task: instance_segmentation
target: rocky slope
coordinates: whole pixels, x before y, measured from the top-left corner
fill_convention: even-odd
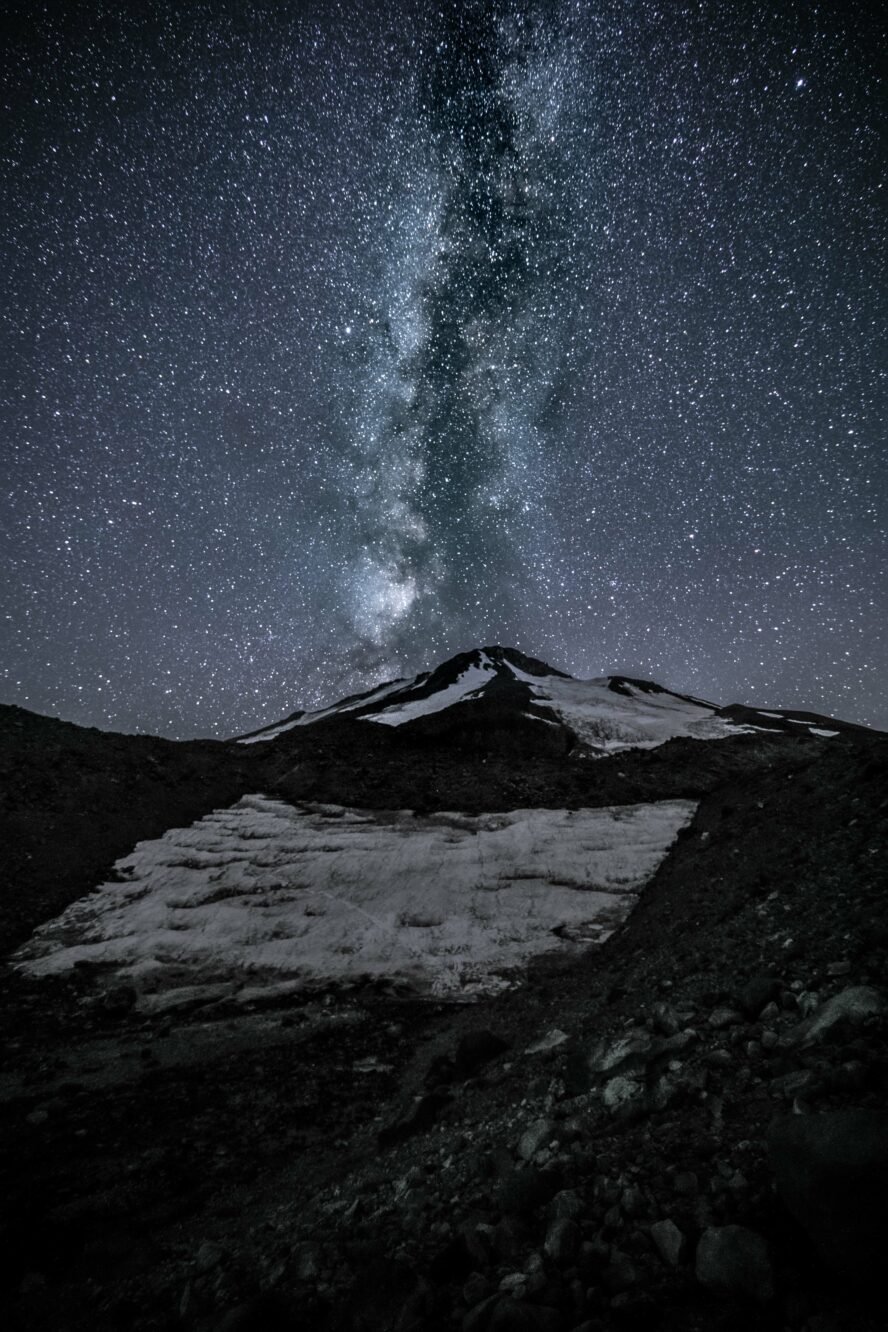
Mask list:
[[[888,1033],[885,999],[888,956],[888,738],[854,730],[826,739],[786,727],[712,741],[683,738],[590,760],[580,739],[556,753],[533,722],[519,735],[492,716],[473,727],[446,717],[441,730],[362,724],[338,716],[255,746],[206,747],[182,758],[225,752],[216,773],[226,792],[214,802],[196,776],[160,797],[124,744],[100,764],[95,736],[61,748],[29,769],[18,738],[17,827],[28,831],[47,804],[59,812],[47,839],[58,864],[65,839],[76,847],[76,793],[95,780],[84,753],[100,767],[99,789],[147,792],[144,837],[166,818],[160,799],[193,801],[194,815],[249,790],[353,805],[478,810],[606,805],[669,797],[701,802],[626,923],[604,944],[581,954],[546,955],[530,965],[524,985],[471,1004],[423,1000],[396,983],[361,981],[266,1000],[231,997],[170,1013],[140,1011],[137,993],[98,965],[37,982],[7,967],[2,976],[3,1305],[7,1326],[27,1328],[446,1330],[791,1329],[838,1332],[884,1327],[886,1294],[879,1261],[886,1236]],[[80,890],[75,876],[52,896],[50,852],[28,883],[40,900],[14,911],[7,943]],[[118,853],[116,828],[93,854],[104,868]]]

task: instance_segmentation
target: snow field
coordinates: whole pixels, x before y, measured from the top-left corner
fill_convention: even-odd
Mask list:
[[[605,938],[624,916],[697,806],[682,800],[574,811],[534,809],[487,815],[379,813],[329,806],[298,808],[256,794],[156,840],[140,843],[114,867],[124,882],[106,883],[39,929],[12,960],[33,976],[63,973],[79,962],[105,963],[117,977],[136,983],[142,1009],[176,1006],[176,994],[190,1001],[207,986],[207,999],[246,990],[250,996],[317,983],[377,976],[406,981],[423,991],[444,995],[493,992],[509,982],[504,975],[537,953]]]

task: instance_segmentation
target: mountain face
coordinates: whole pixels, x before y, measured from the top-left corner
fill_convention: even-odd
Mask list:
[[[0,709],[4,876],[0,1025],[7,1056],[0,1084],[0,1157],[5,1203],[0,1226],[9,1273],[0,1293],[5,1325],[24,1328],[130,1328],[507,1329],[864,1329],[883,1327],[888,1063],[888,736],[805,712],[720,706],[623,676],[580,682],[510,648],[486,647],[314,713],[299,713],[232,742],[173,742],[92,732],[14,709]]]

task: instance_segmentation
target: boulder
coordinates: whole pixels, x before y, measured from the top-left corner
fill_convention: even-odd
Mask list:
[[[886,1011],[886,1004],[879,991],[869,986],[854,986],[841,991],[823,1004],[809,1017],[793,1029],[792,1036],[793,1043],[807,1045],[822,1038],[837,1024],[844,1021],[859,1023],[871,1016],[882,1014]]]
[[[837,1273],[870,1285],[880,1278],[888,1241],[888,1112],[851,1108],[817,1115],[791,1116],[774,1121],[768,1134],[768,1151],[780,1198],[814,1243],[826,1263]]]
[[[556,1127],[552,1120],[542,1119],[536,1121],[524,1132],[517,1145],[517,1155],[528,1162],[540,1149],[552,1140]]]
[[[565,1189],[558,1192],[552,1200],[548,1210],[550,1219],[554,1220],[564,1218],[572,1220],[577,1220],[585,1213],[586,1207],[582,1197],[575,1189]]]
[[[568,1034],[558,1028],[551,1028],[527,1047],[524,1053],[531,1054],[546,1053],[557,1048],[567,1042],[570,1038]]]
[[[757,975],[750,978],[736,994],[736,999],[744,1013],[752,1020],[757,1019],[762,1012],[778,995],[780,988],[780,979],[771,975]]]
[[[696,1251],[695,1270],[698,1281],[708,1289],[765,1303],[773,1299],[774,1287],[772,1268],[765,1241],[758,1233],[742,1226],[708,1227],[701,1236]]]
[[[574,1260],[581,1240],[581,1234],[576,1222],[566,1217],[559,1217],[550,1223],[545,1237],[544,1248],[547,1255],[560,1266],[567,1266]]]
[[[683,1233],[671,1219],[664,1219],[653,1224],[650,1229],[650,1235],[660,1256],[666,1265],[670,1267],[677,1267],[680,1261],[685,1242]]]

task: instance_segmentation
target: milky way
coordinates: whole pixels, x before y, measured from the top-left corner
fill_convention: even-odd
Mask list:
[[[806,707],[888,727],[885,357],[884,91],[875,65],[886,34],[864,7],[531,2],[408,4],[347,0],[344,4],[151,6],[151,13],[23,9],[3,60],[2,417],[3,699],[84,723],[176,735],[233,733],[480,643],[507,642],[581,676],[621,670],[721,701]]]

